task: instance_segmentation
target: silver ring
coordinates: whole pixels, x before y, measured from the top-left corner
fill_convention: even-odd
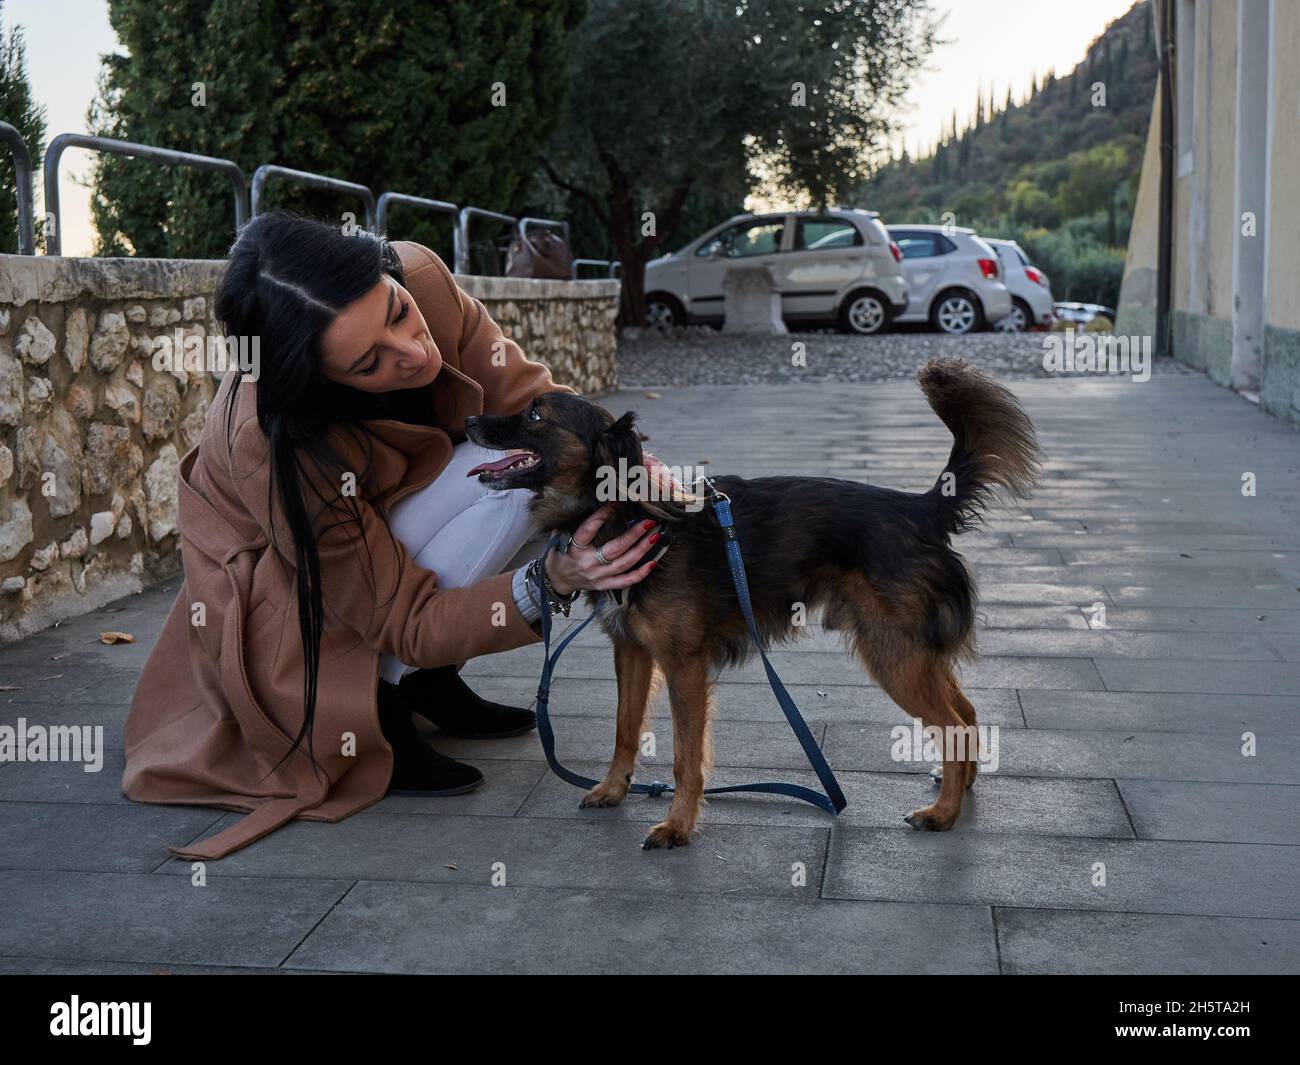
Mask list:
[[[571,539],[569,545],[569,546],[583,550],[589,549],[592,545],[590,544],[579,544],[575,539]]]
[[[605,557],[601,548],[597,546],[596,553],[596,557],[599,562],[603,564],[609,564],[610,560]]]

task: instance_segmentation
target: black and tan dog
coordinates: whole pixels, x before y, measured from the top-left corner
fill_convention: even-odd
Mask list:
[[[975,726],[976,712],[959,687],[953,667],[972,653],[976,592],[973,577],[950,543],[951,535],[975,525],[996,489],[1024,498],[1037,480],[1040,458],[1032,424],[1012,393],[959,360],[933,360],[918,373],[924,395],[955,438],[947,466],[933,488],[917,495],[828,477],[715,477],[716,487],[729,496],[750,585],[754,616],[766,648],[802,635],[793,605],[802,603],[808,618],[820,606],[825,627],[843,631],[848,645],[882,689],[925,726]],[[616,747],[606,778],[583,799],[583,806],[613,806],[623,801],[633,776],[648,701],[660,670],[669,690],[674,729],[675,792],[667,817],[649,832],[645,848],[685,845],[696,824],[703,787],[712,764],[710,729],[714,679],[721,668],[739,666],[755,652],[727,565],[723,535],[712,509],[683,495],[671,500],[621,500],[596,542],[602,544],[622,532],[629,518],[652,516],[670,524],[673,545],[648,577],[623,591],[621,605],[607,600],[598,620],[614,644],[618,694]],[[572,532],[602,503],[596,487],[623,459],[630,470],[643,462],[633,411],[616,419],[606,409],[569,393],[547,393],[515,416],[479,416],[467,422],[467,436],[482,447],[524,450],[481,470],[480,479],[502,488],[534,491],[531,511],[542,528]],[[964,760],[945,761],[938,800],[905,818],[917,830],[947,830],[959,816],[964,788],[974,782],[977,764],[971,751]]]

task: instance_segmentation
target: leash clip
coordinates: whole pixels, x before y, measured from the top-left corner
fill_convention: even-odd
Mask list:
[[[702,474],[689,483],[693,486],[698,484],[702,481],[705,485],[706,497],[715,500],[720,499],[730,503],[730,497],[725,493],[718,489],[711,478],[706,475]]]
[[[662,795],[667,791],[671,790],[671,785],[658,780],[653,780],[647,787],[647,795],[650,797],[658,797]]]

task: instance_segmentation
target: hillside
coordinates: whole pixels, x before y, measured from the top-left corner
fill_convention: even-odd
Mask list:
[[[1055,298],[1115,303],[1158,69],[1148,3],[1139,2],[1092,43],[1084,60],[1069,74],[1055,78],[1049,73],[1028,99],[1019,104],[985,100],[978,118],[967,130],[952,130],[922,159],[901,158],[879,168],[849,202],[880,212],[887,223],[942,223],[950,211],[957,225],[973,226],[986,235],[1017,239],[1052,278]],[[1104,85],[1104,107],[1094,104],[1094,83]]]

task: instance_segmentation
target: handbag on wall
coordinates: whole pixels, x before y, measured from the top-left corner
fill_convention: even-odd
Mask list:
[[[572,253],[564,239],[552,230],[542,230],[531,238],[526,234],[516,234],[509,247],[505,276],[565,280],[570,280],[572,276]]]

